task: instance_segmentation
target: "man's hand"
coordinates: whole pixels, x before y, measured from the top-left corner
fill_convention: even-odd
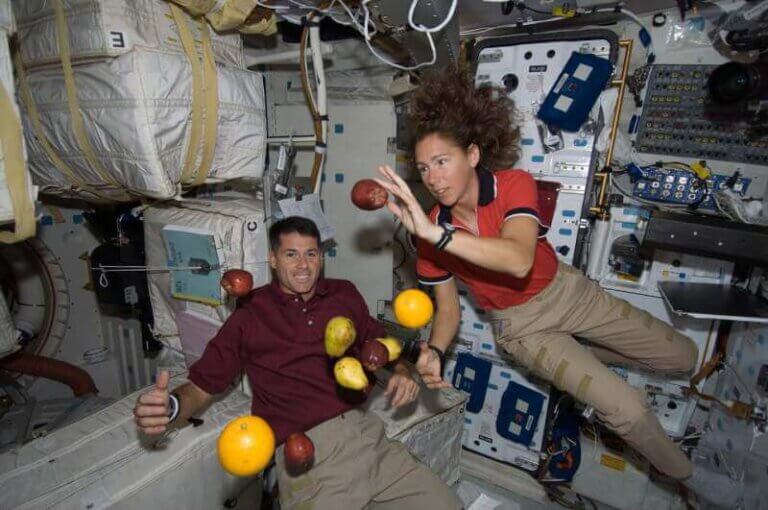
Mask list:
[[[426,343],[421,343],[420,348],[421,352],[416,363],[416,368],[422,379],[429,389],[449,388],[452,385],[443,380],[440,374],[442,369],[439,356],[431,349],[430,349]]]
[[[169,372],[165,370],[158,372],[156,379],[155,387],[139,396],[134,411],[135,421],[139,430],[144,433],[150,435],[162,434],[167,430],[169,421],[169,393],[168,389],[169,379]]]
[[[398,407],[406,405],[414,401],[418,395],[420,388],[418,384],[414,381],[407,366],[398,362],[394,368],[393,373],[388,382],[384,395],[391,396],[391,406]]]

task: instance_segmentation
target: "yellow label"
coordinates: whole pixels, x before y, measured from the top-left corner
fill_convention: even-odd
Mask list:
[[[624,459],[612,456],[607,454],[602,454],[600,463],[604,466],[619,471],[624,471],[626,467],[626,462]]]
[[[176,299],[196,302],[201,303],[212,306],[219,306],[224,303],[220,300],[215,299],[213,298],[205,298],[197,295],[191,294],[176,293],[172,293],[172,297]]]

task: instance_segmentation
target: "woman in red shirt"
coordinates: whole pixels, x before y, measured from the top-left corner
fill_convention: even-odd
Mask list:
[[[388,202],[388,208],[418,240],[417,272],[421,283],[433,286],[437,308],[429,344],[444,352],[456,335],[461,315],[455,277],[466,283],[481,306],[491,314],[498,343],[523,366],[595,409],[602,421],[654,464],[659,470],[678,480],[691,477],[691,462],[667,436],[647,402],[644,392],[630,386],[603,363],[621,361],[658,372],[683,374],[692,371],[697,359],[696,344],[663,322],[602,290],[576,269],[559,262],[544,236],[545,228],[540,222],[535,182],[528,172],[510,169],[516,158],[520,131],[510,122],[515,110],[503,90],[487,87],[475,88],[471,78],[463,72],[448,71],[425,78],[410,100],[410,132],[414,161],[423,183],[439,203],[426,214],[405,182],[388,166],[380,167],[380,183],[399,200]],[[417,365],[428,387],[437,388],[449,385],[441,377],[441,359],[433,350],[425,349]],[[590,343],[589,347],[574,339],[574,335]]]

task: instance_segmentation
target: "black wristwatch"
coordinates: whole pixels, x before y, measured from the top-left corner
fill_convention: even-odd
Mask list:
[[[421,352],[420,345],[427,342],[419,341],[412,341],[405,349],[401,356],[408,361],[415,365]],[[427,343],[427,347],[433,351],[438,355],[441,365],[440,374],[442,378],[445,367],[446,354],[442,350],[435,346]]]
[[[436,346],[427,343],[428,348],[429,348],[438,355],[440,363],[440,376],[442,377],[444,372],[445,366],[446,356],[444,352]]]
[[[439,250],[443,250],[452,239],[453,234],[456,230],[456,228],[452,223],[444,222],[439,224],[443,228],[443,232],[439,240],[435,243],[435,247]]]

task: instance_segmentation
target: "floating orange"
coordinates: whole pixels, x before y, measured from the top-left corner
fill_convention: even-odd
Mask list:
[[[403,291],[396,297],[393,304],[394,314],[397,321],[403,326],[408,328],[417,329],[422,327],[429,323],[433,316],[434,308],[432,301],[426,293],[416,288]]]
[[[270,425],[263,419],[257,416],[241,416],[230,421],[221,432],[217,443],[218,455],[220,463],[225,470],[231,474],[243,477],[255,475],[267,467],[274,453],[275,447],[275,437]]]

